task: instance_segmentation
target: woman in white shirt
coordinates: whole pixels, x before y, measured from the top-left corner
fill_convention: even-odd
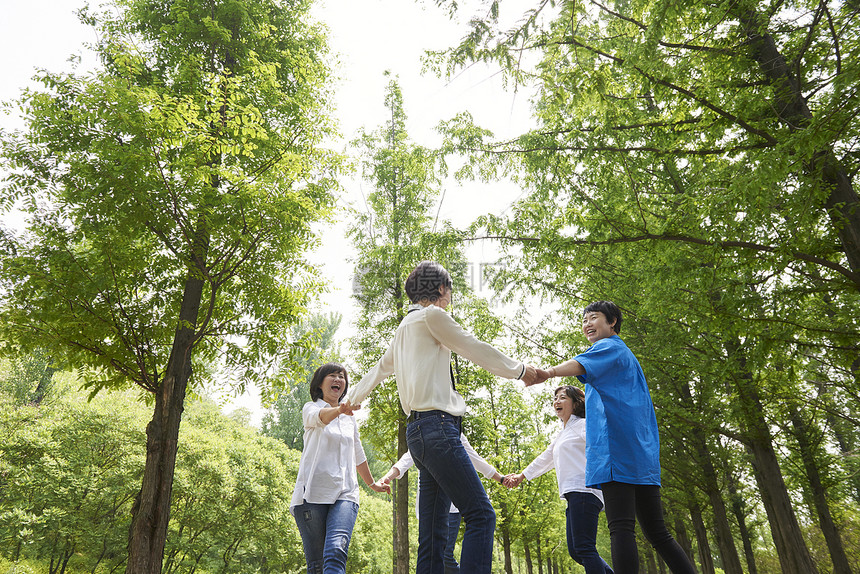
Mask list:
[[[454,555],[454,551],[461,521],[461,513],[452,502],[449,512],[447,540],[443,556],[444,568],[444,574],[459,574],[461,570],[458,562]],[[460,433],[460,440],[474,466],[475,470],[486,478],[490,478],[502,484],[503,477],[495,468],[475,451],[464,434]],[[379,479],[378,484],[389,486],[391,479],[401,479],[413,465],[414,461],[408,449],[383,477]],[[419,496],[416,494],[416,513],[419,506]]]
[[[388,485],[375,485],[359,438],[358,426],[352,414],[356,408],[340,402],[347,392],[348,380],[346,370],[339,364],[329,363],[316,369],[310,385],[311,401],[303,405],[304,443],[296,484],[290,507],[302,539],[308,574],[326,574],[345,573],[348,548],[358,511],[359,489],[355,474],[351,469],[355,468],[366,484],[377,492],[390,492]]]
[[[586,574],[613,574],[613,570],[599,555],[596,548],[596,536],[599,514],[604,505],[601,490],[585,487],[585,442],[586,438],[585,413],[585,400],[583,391],[577,387],[564,385],[556,388],[553,406],[563,426],[562,430],[545,451],[535,458],[522,473],[505,476],[504,484],[510,488],[516,487],[525,479],[532,480],[555,468],[560,497],[567,499],[566,520],[566,533],[568,550],[571,557],[585,568]]]

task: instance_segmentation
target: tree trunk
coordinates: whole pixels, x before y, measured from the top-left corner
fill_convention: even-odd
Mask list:
[[[204,286],[203,272],[209,243],[208,232],[198,231],[189,264],[192,268],[187,275],[178,321],[171,352],[163,380],[155,395],[153,418],[147,426],[147,452],[142,486],[133,504],[128,546],[129,554],[126,570],[126,574],[160,574],[167,532],[180,424],[188,382],[192,372],[191,357],[196,338],[196,329]],[[198,229],[206,229],[200,222]]]
[[[800,79],[793,76],[791,68],[779,51],[773,38],[767,31],[761,16],[753,11],[747,11],[738,15],[749,41],[748,46],[752,56],[769,82],[775,89],[772,109],[776,112],[778,119],[792,131],[805,129],[813,117],[802,93]],[[850,269],[856,273],[860,272],[860,198],[854,189],[849,175],[836,157],[832,147],[816,150],[809,162],[807,169],[812,177],[831,191],[825,203],[831,221],[838,232],[842,248],[846,255]],[[860,282],[855,280],[856,286],[860,287]]]
[[[652,547],[646,541],[641,545],[644,549],[644,552],[640,552],[640,556],[644,555],[647,567],[648,574],[658,574],[656,564],[655,557],[655,553]]]
[[[513,574],[511,550],[511,539],[508,524],[505,522],[500,525],[501,529],[504,561],[504,570],[506,574]]]
[[[853,456],[857,443],[855,430],[842,419],[836,417],[829,409],[825,409],[824,414],[825,420],[828,428],[835,438],[840,450],[840,454],[844,459]],[[856,473],[852,473],[845,479],[851,487],[851,492],[855,502],[860,502],[860,474]],[[823,399],[832,404],[833,400],[829,397],[830,391],[824,383],[820,382],[818,385],[819,399]],[[859,363],[854,370],[860,369]]]
[[[702,487],[707,495],[714,518],[715,529],[714,534],[719,548],[722,565],[725,574],[743,574],[743,571],[731,528],[729,523],[727,510],[722,495],[707,439],[700,428],[694,427],[689,430],[690,434],[688,439],[697,455],[697,461],[701,467],[703,479]],[[688,383],[681,387],[681,394],[684,402],[693,413],[697,407]]]
[[[408,574],[410,565],[409,546],[409,512],[410,514],[408,470],[401,479],[391,482],[396,484],[396,489],[393,494],[394,502],[394,515],[393,542],[394,546],[393,561],[393,574]],[[409,450],[406,441],[406,424],[401,411],[398,410],[400,416],[398,421],[397,442],[398,459]]]
[[[692,545],[685,524],[681,518],[676,515],[674,523],[675,527],[675,538],[687,556],[691,558],[691,561],[694,571],[698,572],[698,568],[695,560],[692,559],[694,556]]]
[[[748,574],[758,574],[753,549],[751,536],[746,523],[746,516],[745,503],[743,499],[739,494],[737,490],[735,477],[727,467],[726,472],[726,481],[731,499],[732,505],[732,510],[738,524],[740,534],[744,550]]]
[[[714,563],[707,535],[707,529],[704,523],[700,506],[696,502],[692,502],[689,508],[695,536],[697,541],[698,553],[701,569],[703,574],[715,574],[715,570]]]
[[[768,424],[763,415],[764,411],[758,391],[746,366],[746,359],[739,343],[728,343],[727,348],[729,356],[737,359],[742,373],[735,381],[741,414],[740,421],[743,426],[746,439],[745,447],[752,458],[753,472],[767,515],[783,574],[812,574],[818,572],[807,547],[779,466]]]
[[[848,559],[838,530],[831,515],[826,495],[826,490],[822,483],[818,463],[819,455],[813,445],[813,441],[806,423],[796,409],[791,410],[791,421],[800,450],[800,457],[807,475],[809,496],[812,500],[821,530],[825,538],[833,566],[833,574],[852,574]]]
[[[543,574],[543,563],[541,545],[541,540],[539,534],[536,538],[536,549],[538,569],[538,574]]]
[[[527,574],[533,574],[533,566],[530,549],[529,540],[524,540],[524,551],[527,569]]]
[[[40,378],[36,388],[31,395],[31,403],[35,406],[39,406],[47,393],[51,385],[53,374],[58,370],[52,366],[53,361],[49,360]]]
[[[846,434],[843,430],[844,421],[836,419],[829,411],[826,415],[828,426],[835,437],[840,450],[840,455],[845,458],[853,456],[855,449],[849,446],[849,442],[846,437]],[[856,473],[852,473],[846,479],[851,486],[852,495],[856,503],[860,503],[860,474]],[[857,441],[852,440],[850,444],[855,444]]]

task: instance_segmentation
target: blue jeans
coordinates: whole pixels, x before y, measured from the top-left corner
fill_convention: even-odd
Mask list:
[[[294,508],[294,515],[302,541],[307,567],[307,574],[343,574],[346,570],[347,553],[358,511],[358,505],[352,501],[338,500],[332,504],[324,504],[304,503]]]
[[[584,567],[586,574],[613,574],[613,570],[609,566],[600,556],[596,548],[596,539],[599,514],[604,505],[594,494],[587,492],[568,492],[563,495],[567,499],[566,518],[566,534],[568,551],[572,559]]]
[[[452,501],[459,510],[465,525],[460,565],[462,571],[472,574],[491,574],[493,539],[496,519],[495,513],[476,471],[460,440],[460,418],[440,411],[428,411],[407,425],[407,443],[416,466],[420,469],[419,482],[419,536],[416,574],[444,574],[443,553],[448,540],[450,505]]]
[[[455,547],[459,531],[461,516],[459,512],[451,512],[449,515],[447,539],[443,557],[444,569],[444,574],[460,574],[460,567],[454,555]]]

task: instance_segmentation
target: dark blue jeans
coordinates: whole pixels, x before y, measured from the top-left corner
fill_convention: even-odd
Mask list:
[[[696,574],[690,560],[665,526],[660,495],[660,487],[656,485],[638,485],[616,482],[609,482],[601,485],[604,498],[608,526],[610,533],[613,564],[616,574],[638,574],[639,568],[638,550],[635,537],[635,522],[638,521],[646,538],[664,561],[673,574]]]
[[[460,565],[461,571],[473,574],[491,574],[495,513],[476,471],[460,440],[460,418],[440,411],[430,411],[407,425],[407,443],[416,466],[420,469],[419,482],[419,536],[416,574],[444,574],[443,554],[448,540],[450,505],[452,501],[459,510],[465,525]]]
[[[567,501],[566,516],[566,534],[568,550],[571,557],[585,568],[586,574],[613,574],[613,570],[609,566],[600,556],[596,548],[596,539],[599,514],[604,505],[594,494],[587,492],[567,492],[564,496]]]
[[[352,501],[339,500],[332,504],[321,504],[305,503],[294,508],[294,515],[302,541],[307,567],[307,574],[345,574],[348,549],[357,515],[358,505]]]
[[[444,574],[460,574],[460,567],[454,555],[455,547],[459,531],[461,516],[459,512],[451,512],[449,515],[448,530],[448,534],[443,557],[444,569]]]

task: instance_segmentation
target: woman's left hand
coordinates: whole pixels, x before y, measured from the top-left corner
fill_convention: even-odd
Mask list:
[[[369,485],[371,489],[377,492],[390,494],[391,490],[390,485],[381,481],[377,481]]]

